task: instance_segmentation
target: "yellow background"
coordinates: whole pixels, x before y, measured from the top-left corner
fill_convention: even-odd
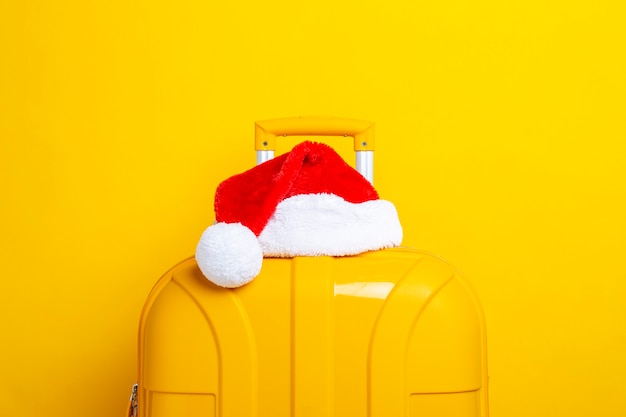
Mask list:
[[[153,283],[170,266],[193,253],[198,236],[212,220],[212,195],[218,182],[253,165],[253,121],[277,117],[318,114],[365,119],[377,122],[376,186],[383,197],[396,202],[405,230],[405,244],[437,253],[458,266],[475,287],[483,303],[488,325],[492,416],[626,416],[626,70],[626,15],[622,1],[468,0],[418,1],[274,1],[242,3],[225,1],[81,1],[4,1],[0,5],[0,192],[2,290],[0,294],[0,416],[121,416],[135,375],[137,319],[144,300]]]

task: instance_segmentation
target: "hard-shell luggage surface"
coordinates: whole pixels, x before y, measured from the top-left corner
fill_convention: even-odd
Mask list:
[[[148,297],[140,319],[136,408],[130,410],[142,417],[295,417],[366,416],[370,417],[433,416],[488,417],[486,334],[480,303],[469,286],[452,266],[439,258],[421,251],[401,247],[342,257],[265,258],[260,275],[249,284],[234,289],[218,287],[205,278],[193,258],[181,262],[159,280]],[[287,133],[303,135],[342,134],[341,126],[354,126],[354,120],[331,119],[337,126],[327,131],[328,119],[301,120],[296,118],[275,120],[276,134],[280,134],[280,126],[296,126]],[[347,134],[364,143],[358,131],[346,129]]]

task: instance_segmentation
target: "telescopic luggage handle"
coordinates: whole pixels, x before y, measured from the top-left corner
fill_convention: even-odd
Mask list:
[[[317,116],[302,116],[296,117],[273,119],[255,122],[255,147],[257,155],[257,165],[273,158],[276,147],[276,138],[287,136],[335,136],[352,137],[354,141],[354,149],[356,153],[356,169],[371,183],[373,183],[374,122],[353,119]]]

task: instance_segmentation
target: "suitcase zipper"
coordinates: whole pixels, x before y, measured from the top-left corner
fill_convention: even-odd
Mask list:
[[[129,401],[128,413],[128,417],[135,417],[139,414],[137,413],[138,403],[137,395],[138,389],[138,384],[133,384],[131,395]]]

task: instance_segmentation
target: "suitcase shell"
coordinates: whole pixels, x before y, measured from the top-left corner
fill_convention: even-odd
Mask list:
[[[402,416],[446,416],[469,417],[488,416],[486,334],[480,303],[469,286],[449,263],[423,252],[406,248],[396,248],[347,257],[298,257],[291,259],[265,259],[261,274],[248,285],[235,289],[217,287],[203,277],[193,258],[180,263],[164,275],[153,288],[142,311],[139,334],[138,415],[142,417],[253,417],[358,416],[379,417]]]

